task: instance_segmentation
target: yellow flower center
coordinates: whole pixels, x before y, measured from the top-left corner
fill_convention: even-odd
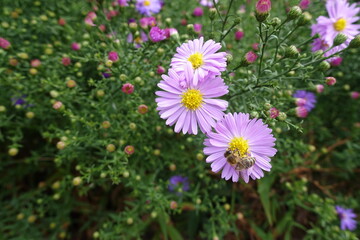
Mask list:
[[[338,31],[343,31],[345,29],[347,21],[346,23],[346,20],[343,18],[341,18],[337,20],[333,25],[335,30]]]
[[[203,102],[203,98],[201,93],[199,90],[193,89],[189,89],[189,90],[185,92],[182,96],[182,98],[181,102],[187,109],[191,110],[195,110],[199,108]]]
[[[142,43],[142,39],[140,37],[136,37],[134,40],[135,43]]]
[[[239,157],[243,157],[247,156],[248,153],[249,155],[249,146],[248,141],[241,137],[234,137],[229,144],[229,149],[234,152],[241,156]]]
[[[203,64],[203,55],[201,53],[197,52],[193,54],[188,58],[188,61],[190,61],[193,67],[193,69],[196,69],[202,66]]]
[[[151,0],[146,0],[143,2],[144,6],[149,6],[151,2],[149,1]]]

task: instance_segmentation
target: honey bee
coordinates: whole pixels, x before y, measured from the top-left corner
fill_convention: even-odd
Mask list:
[[[255,164],[256,159],[253,157],[249,156],[241,157],[240,151],[236,152],[228,149],[224,154],[224,156],[229,164],[235,168],[235,170],[242,170],[247,169],[251,167]]]

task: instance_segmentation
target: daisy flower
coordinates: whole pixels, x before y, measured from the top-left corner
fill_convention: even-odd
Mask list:
[[[276,140],[271,133],[273,131],[259,119],[250,119],[249,114],[241,113],[228,113],[222,120],[218,121],[215,127],[215,132],[208,133],[208,137],[204,142],[205,147],[204,152],[207,156],[206,162],[211,164],[212,171],[217,172],[222,171],[221,177],[227,180],[231,178],[233,182],[237,182],[239,179],[239,175],[247,184],[250,177],[255,180],[263,177],[264,175],[263,171],[270,171],[271,167],[270,158],[276,154],[277,150],[274,148]],[[238,165],[230,164],[229,159],[225,156],[228,151],[235,152],[235,155],[239,158],[251,158],[254,160],[253,165],[247,168],[237,169]]]
[[[220,120],[223,116],[223,111],[225,111],[228,105],[227,101],[215,98],[220,97],[228,93],[228,86],[226,86],[222,78],[213,76],[206,81],[201,82],[196,86],[188,79],[193,79],[188,76],[178,75],[173,69],[169,69],[169,76],[166,75],[162,75],[163,80],[157,85],[165,91],[157,91],[155,95],[160,96],[156,100],[160,116],[163,119],[167,119],[166,124],[171,126],[175,124],[175,132],[179,133],[182,129],[182,133],[197,134],[198,132],[198,125],[203,133],[207,133],[216,125],[215,120]]]
[[[346,209],[339,206],[336,206],[335,208],[338,215],[340,219],[340,223],[342,231],[343,230],[348,230],[352,231],[356,229],[356,225],[357,223],[355,219],[356,218],[356,214],[354,213],[352,209]]]
[[[316,46],[320,47],[323,46],[332,46],[335,38],[339,33],[345,34],[348,38],[346,42],[342,45],[338,46],[335,53],[347,47],[349,43],[354,37],[360,33],[360,24],[353,24],[360,19],[360,18],[356,16],[360,11],[360,8],[357,7],[356,3],[352,4],[349,3],[345,0],[333,0],[331,1],[327,1],[326,6],[327,12],[328,10],[329,17],[321,16],[317,18],[317,23],[312,26],[312,35],[319,34],[321,39],[316,41],[318,42],[314,44],[315,51],[320,49],[316,49]],[[319,42],[322,40],[324,42]]]
[[[303,90],[297,90],[293,95],[294,98],[296,98],[296,102],[297,106],[302,107],[304,107],[309,113],[315,106],[316,100],[316,96],[314,93]]]
[[[144,14],[145,15],[150,16],[155,13],[159,13],[161,9],[161,2],[158,0],[137,0],[136,5],[136,9],[140,14]]]
[[[226,52],[220,52],[216,53],[221,47],[220,43],[216,43],[214,40],[209,40],[204,43],[203,36],[199,39],[191,40],[177,48],[177,52],[174,56],[171,61],[171,66],[176,72],[181,73],[187,72],[193,79],[193,84],[196,86],[198,82],[202,82],[208,75],[220,75],[222,71],[226,70]]]
[[[189,191],[190,187],[189,181],[187,177],[182,177],[184,176],[175,175],[177,176],[172,176],[169,181],[168,189],[172,192],[179,191],[177,192],[182,192]]]

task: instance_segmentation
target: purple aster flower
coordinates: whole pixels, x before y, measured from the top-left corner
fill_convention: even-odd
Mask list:
[[[179,176],[172,176],[169,181],[170,181],[169,186],[168,184],[168,189],[173,192],[178,191],[178,193],[186,191],[189,191],[190,187],[189,182],[187,177]]]
[[[156,100],[160,116],[163,119],[167,119],[166,124],[171,126],[175,124],[175,132],[179,133],[182,129],[182,133],[197,134],[198,132],[198,125],[203,133],[207,133],[216,125],[215,120],[220,120],[223,116],[223,111],[225,111],[228,105],[227,101],[215,98],[220,97],[228,93],[228,86],[226,86],[222,78],[213,76],[195,86],[192,82],[189,76],[178,75],[173,69],[169,69],[169,76],[165,75],[162,75],[163,80],[157,85],[165,91],[157,91],[155,95],[160,96]]]
[[[222,71],[226,70],[226,52],[217,52],[221,47],[220,43],[216,43],[212,40],[209,40],[204,43],[203,36],[199,39],[191,40],[177,48],[177,52],[174,56],[171,61],[171,66],[176,72],[189,74],[193,80],[193,84],[196,86],[198,82],[202,82],[209,75],[220,75]]]
[[[348,230],[352,231],[356,229],[356,224],[357,224],[356,220],[353,219],[356,218],[356,214],[354,213],[352,209],[346,209],[339,206],[335,206],[336,210],[337,213],[340,219],[340,223],[342,231],[343,230]]]
[[[315,106],[316,100],[316,96],[314,93],[303,90],[297,90],[293,95],[294,98],[296,98],[296,102],[298,106],[303,106],[309,113]]]
[[[26,104],[26,99],[25,101],[26,95],[23,95],[19,97],[12,97],[11,100],[14,106],[18,105],[22,105]]]
[[[214,6],[213,3],[213,1],[211,0],[200,0],[200,4],[203,6],[209,7],[210,8]],[[215,3],[219,2],[217,1],[219,0],[215,0]]]
[[[312,26],[312,35],[319,34],[321,39],[325,42],[320,45],[325,46],[332,46],[335,38],[339,33],[345,34],[348,38],[346,42],[336,47],[336,51],[331,52],[333,54],[347,47],[349,43],[354,37],[360,33],[360,25],[354,23],[358,21],[359,17],[356,16],[360,11],[356,4],[351,4],[344,0],[330,0],[332,1],[327,1],[326,6],[329,16],[330,17],[321,16],[317,18],[317,23]],[[321,48],[317,49],[315,46],[319,46],[319,39],[318,42],[314,43],[315,51],[320,49],[325,50]],[[328,56],[332,54],[328,54]]]
[[[161,9],[162,5],[161,6],[161,1],[157,0],[137,0],[136,5],[136,9],[140,14],[144,14],[145,15],[150,16],[155,13],[159,13]]]
[[[166,31],[164,29],[160,29],[160,28],[156,26],[157,27],[152,27],[149,33],[149,37],[152,42],[159,42],[166,39],[167,38],[166,35]]]
[[[148,40],[147,34],[142,31],[141,31],[139,36],[134,39],[133,34],[130,33],[127,37],[127,42],[130,43],[134,43],[135,48],[140,48],[142,43],[149,41]]]
[[[211,164],[212,172],[218,172],[222,170],[221,177],[228,181],[231,177],[233,182],[237,182],[239,179],[239,175],[247,184],[250,176],[253,180],[263,178],[264,174],[263,171],[270,171],[271,167],[270,158],[276,154],[277,150],[274,148],[276,140],[271,133],[273,131],[259,119],[250,119],[249,114],[241,113],[228,113],[222,120],[218,121],[215,127],[215,133],[213,132],[208,133],[208,137],[204,142],[205,147],[203,152],[208,155],[206,162]],[[232,162],[231,159],[226,156],[230,150],[235,158],[243,160],[247,158],[247,163],[252,161],[252,164],[244,165]]]

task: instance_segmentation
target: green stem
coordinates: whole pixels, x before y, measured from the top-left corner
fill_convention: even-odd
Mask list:
[[[223,21],[224,21],[218,9],[217,2],[216,4],[215,0],[212,0],[214,6],[217,12],[217,13],[219,16],[222,22]]]
[[[226,24],[228,19],[230,10],[233,2],[233,0],[230,0],[230,1],[226,14],[225,19],[223,21],[221,32],[220,43],[224,37],[223,38],[223,34],[225,27]],[[227,35],[229,31],[225,34]]]

